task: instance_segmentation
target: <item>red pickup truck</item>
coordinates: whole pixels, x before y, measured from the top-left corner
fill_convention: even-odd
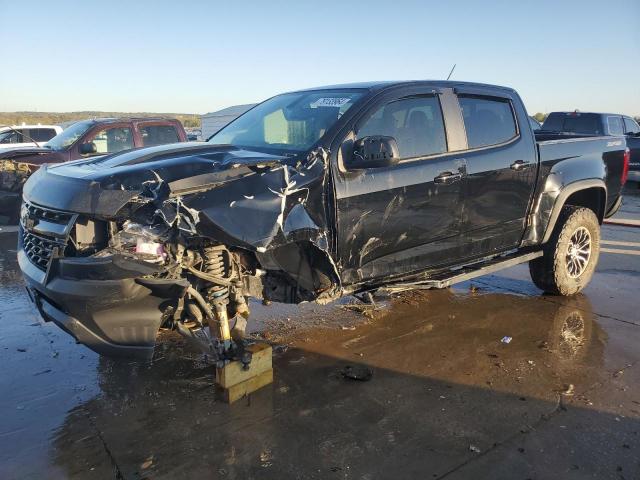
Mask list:
[[[180,121],[168,118],[103,118],[80,121],[75,123],[40,147],[0,150],[0,216],[8,217],[9,221],[17,219],[19,211],[23,185],[31,174],[44,164],[57,163],[113,153],[140,147],[146,147],[187,141],[186,133]]]

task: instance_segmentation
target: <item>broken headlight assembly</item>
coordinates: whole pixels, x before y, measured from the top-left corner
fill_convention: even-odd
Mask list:
[[[158,226],[147,226],[129,221],[125,221],[121,229],[110,237],[110,247],[133,255],[142,260],[152,263],[162,263],[166,262],[168,256],[165,244],[168,238],[169,231],[168,227]]]

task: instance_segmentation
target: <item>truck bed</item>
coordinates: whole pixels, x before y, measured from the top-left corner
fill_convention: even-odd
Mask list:
[[[548,179],[555,171],[554,165],[562,161],[564,184],[568,184],[566,173],[571,170],[580,176],[575,180],[582,180],[586,178],[606,178],[607,193],[606,212],[610,211],[620,196],[622,188],[621,180],[623,169],[626,146],[625,139],[621,137],[565,134],[561,133],[542,132],[535,135],[540,162],[541,173],[540,180]],[[571,168],[574,163],[576,168]]]

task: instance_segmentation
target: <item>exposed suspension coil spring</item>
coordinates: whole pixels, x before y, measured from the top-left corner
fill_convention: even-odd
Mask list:
[[[228,252],[225,247],[220,245],[207,247],[203,249],[203,272],[209,276],[225,280],[225,283],[229,283],[232,271],[232,264]],[[207,293],[208,301],[212,303],[225,304],[228,302],[229,294],[229,289],[228,285],[224,285],[213,281],[213,285],[207,289]]]

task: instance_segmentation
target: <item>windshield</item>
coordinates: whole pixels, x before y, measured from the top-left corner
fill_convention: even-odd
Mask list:
[[[17,135],[11,130],[8,130],[0,132],[0,143],[11,143],[10,139],[11,139],[12,136]]]
[[[323,136],[352,105],[363,95],[363,91],[345,90],[324,90],[283,94],[270,99],[252,109],[219,131],[207,141],[213,144],[229,144],[239,147],[262,149],[296,153],[306,151]]]
[[[57,151],[63,151],[78,140],[95,122],[92,119],[75,123],[47,142],[44,146],[46,148]]]

